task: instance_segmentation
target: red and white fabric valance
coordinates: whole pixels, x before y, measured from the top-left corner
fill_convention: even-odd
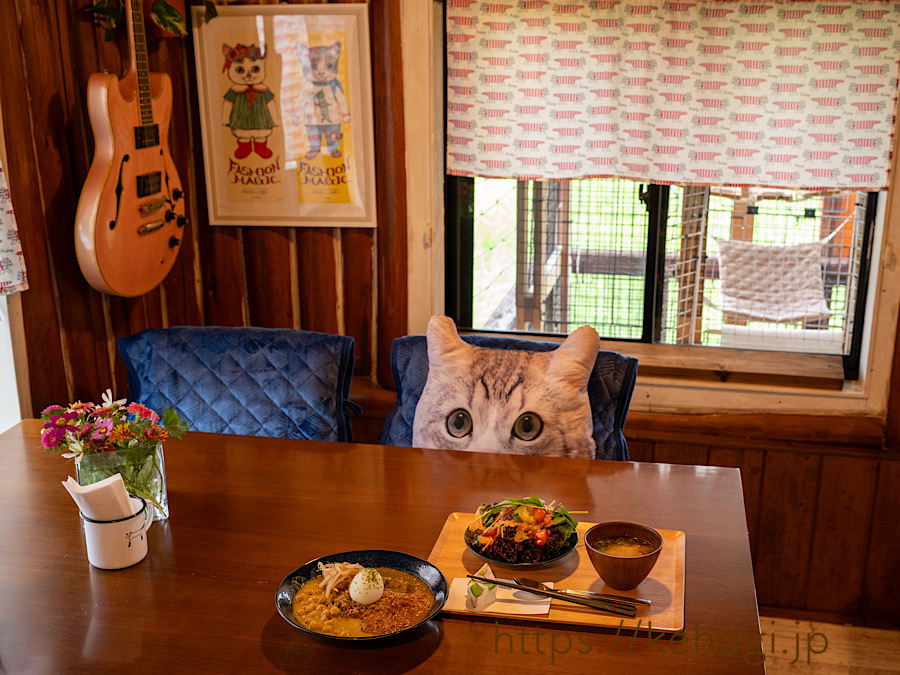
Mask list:
[[[813,189],[880,189],[888,186],[900,50],[900,3],[889,1],[769,2],[650,0],[447,0],[447,172],[454,175],[528,179],[619,177],[651,182],[767,186]]]
[[[0,166],[0,295],[6,295],[26,290],[28,285],[23,254],[19,234],[6,177],[2,166]]]

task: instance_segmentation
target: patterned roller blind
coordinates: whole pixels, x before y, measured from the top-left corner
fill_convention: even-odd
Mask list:
[[[898,74],[900,2],[773,2],[610,0],[447,0],[447,173],[525,179],[616,177],[663,183],[764,186],[813,189],[881,189],[888,185]]]

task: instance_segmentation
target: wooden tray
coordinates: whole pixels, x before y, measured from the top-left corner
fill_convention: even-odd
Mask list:
[[[665,632],[677,632],[684,628],[684,582],[685,534],[680,531],[658,529],[665,542],[657,563],[648,577],[635,590],[619,591],[610,588],[599,578],[588,557],[583,541],[584,534],[595,523],[578,523],[579,542],[575,550],[556,565],[546,569],[523,572],[495,563],[490,563],[497,579],[511,579],[515,576],[524,576],[545,582],[554,581],[556,588],[569,588],[646,598],[652,601],[651,607],[639,607],[635,619],[615,616],[555,599],[551,601],[549,613],[541,615],[516,615],[449,609],[442,610],[450,613],[515,618],[566,624],[631,628],[636,627],[646,630],[650,621],[654,630]],[[451,583],[454,578],[476,573],[484,563],[467,548],[464,542],[464,531],[474,516],[470,513],[455,512],[449,515],[427,560],[437,566]]]

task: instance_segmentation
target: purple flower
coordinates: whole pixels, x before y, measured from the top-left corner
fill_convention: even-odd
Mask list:
[[[66,410],[62,406],[56,405],[51,405],[43,410],[41,414],[52,414],[60,412],[64,412]]]

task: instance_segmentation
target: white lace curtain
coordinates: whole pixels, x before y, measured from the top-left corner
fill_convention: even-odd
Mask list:
[[[19,238],[19,234],[5,172],[0,165],[0,296],[26,290],[28,286],[24,260]]]
[[[898,73],[900,3],[893,1],[768,2],[649,0],[447,0],[447,169],[453,175],[529,179],[616,177],[661,183],[768,186],[789,188],[877,190],[888,186]]]

